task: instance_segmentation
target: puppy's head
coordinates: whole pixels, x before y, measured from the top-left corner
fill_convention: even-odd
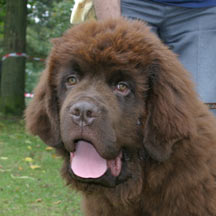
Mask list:
[[[141,176],[143,160],[139,153],[145,151],[156,161],[163,161],[168,159],[172,153],[174,144],[188,137],[194,125],[191,113],[191,104],[196,98],[187,74],[171,52],[151,33],[144,23],[137,21],[127,21],[123,19],[100,22],[90,22],[72,28],[60,38],[54,40],[54,46],[49,57],[47,66],[35,91],[35,97],[27,109],[26,113],[27,127],[33,134],[39,135],[46,144],[53,146],[64,151],[65,161],[65,172],[75,181],[114,186],[123,182],[135,176]]]

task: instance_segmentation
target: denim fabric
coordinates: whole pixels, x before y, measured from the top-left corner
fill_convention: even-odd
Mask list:
[[[175,5],[181,7],[196,8],[200,8],[207,7],[216,6],[216,1],[214,0],[150,0],[153,1],[158,2],[170,5]],[[144,0],[140,0],[142,1]]]
[[[202,101],[209,103],[216,103],[216,7],[204,8],[185,8],[167,5],[146,0],[122,0],[121,5],[122,15],[134,19],[138,19],[146,21],[151,26],[153,31],[160,37],[162,41],[166,44],[178,55],[180,60],[186,69],[192,74],[192,78],[196,85],[196,89]],[[216,114],[216,110],[212,111]]]
[[[211,110],[214,114],[216,117],[216,109],[211,109]]]

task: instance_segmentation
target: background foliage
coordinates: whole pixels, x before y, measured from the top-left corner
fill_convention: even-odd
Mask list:
[[[33,137],[25,132],[24,121],[14,117],[3,117],[0,112],[0,216],[22,215],[23,216],[51,216],[66,215],[81,216],[80,209],[80,195],[65,187],[59,171],[63,161],[56,155],[54,150],[44,145],[38,137]],[[35,57],[46,58],[51,47],[50,40],[52,38],[61,36],[64,31],[71,26],[69,22],[73,0],[28,0],[27,41],[27,55]],[[32,92],[39,75],[44,68],[45,62],[40,62],[27,60],[26,69],[26,92]],[[7,53],[3,53],[3,45],[4,23],[6,8],[6,0],[0,0],[0,59]]]
[[[5,6],[6,0],[0,0],[0,55],[3,51],[3,36],[4,24],[4,20],[6,9],[5,11],[6,7]]]
[[[27,42],[27,47],[26,52],[29,56],[38,57],[45,59],[47,56],[51,47],[50,39],[61,36],[63,32],[71,26],[69,20],[70,20],[71,8],[73,7],[74,1],[72,0],[28,0],[28,5],[27,35],[26,34]],[[26,69],[26,92],[32,92],[40,74],[44,68],[46,62],[42,62],[27,60]],[[0,58],[5,54],[2,49],[3,45],[4,19],[5,17],[5,6],[6,0],[0,0]]]

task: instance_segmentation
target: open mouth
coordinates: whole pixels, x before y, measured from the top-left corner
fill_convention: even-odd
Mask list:
[[[90,142],[83,140],[78,140],[76,143],[76,149],[74,152],[70,152],[70,169],[72,176],[77,180],[83,182],[94,183],[101,184],[105,186],[114,186],[120,183],[129,177],[123,174],[126,166],[123,159],[123,155],[122,150],[116,158],[111,160],[107,160],[100,155],[95,148]]]
[[[116,177],[120,174],[122,166],[122,152],[120,152],[118,156],[115,159],[111,160],[107,160],[101,157],[94,147],[91,143],[83,140],[81,140],[76,143],[76,151],[70,153],[70,158],[71,168],[75,175],[81,178],[98,178],[104,175],[109,168],[110,170],[112,175]]]

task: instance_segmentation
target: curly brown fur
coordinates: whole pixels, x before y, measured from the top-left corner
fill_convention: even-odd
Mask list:
[[[69,30],[60,38],[53,40],[54,45],[49,57],[46,68],[35,91],[35,95],[33,100],[26,110],[26,116],[27,128],[32,134],[40,136],[45,143],[55,147],[64,160],[62,175],[71,187],[82,192],[83,198],[83,209],[86,216],[145,216],[216,216],[216,123],[214,117],[196,95],[193,84],[188,73],[178,61],[175,55],[154,36],[146,25],[139,21],[130,21],[123,19],[100,22],[92,21],[74,27]],[[117,178],[124,179],[117,184],[113,183],[109,187],[109,178],[105,179],[105,185],[94,182],[79,181],[70,174],[70,152],[75,151],[74,140],[80,139],[80,135],[84,139],[90,139],[98,153],[107,160],[116,158],[119,153],[125,150],[129,158],[124,158],[125,168]],[[70,119],[71,106],[80,101],[95,106],[98,114],[94,119],[94,124],[83,126],[79,126]],[[76,72],[79,76],[79,82],[72,87],[66,87],[65,77]],[[126,81],[129,85],[130,92],[126,95],[116,90],[116,84],[120,81]]]

